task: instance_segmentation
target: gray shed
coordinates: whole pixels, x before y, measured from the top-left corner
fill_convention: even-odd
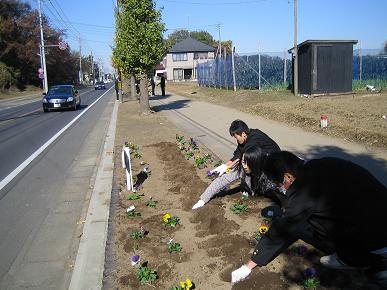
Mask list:
[[[357,40],[307,40],[298,45],[298,89],[300,94],[306,94],[310,95],[317,94],[346,93],[352,91],[352,78],[353,74],[352,70],[353,62],[353,45],[357,43]],[[294,47],[288,51],[293,53]]]

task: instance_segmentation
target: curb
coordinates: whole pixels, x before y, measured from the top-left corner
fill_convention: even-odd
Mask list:
[[[114,147],[116,126],[118,106],[118,102],[115,102],[107,134],[104,145],[103,151],[97,172],[95,182],[91,196],[83,231],[82,238],[81,238],[69,289],[73,290],[84,289],[101,289],[105,262],[105,250],[107,238],[109,214],[112,186],[114,163]]]

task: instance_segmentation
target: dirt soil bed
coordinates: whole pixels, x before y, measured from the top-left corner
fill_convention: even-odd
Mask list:
[[[248,279],[235,285],[231,285],[231,271],[241,266],[250,256],[255,244],[254,237],[263,221],[259,211],[269,204],[268,200],[258,197],[250,198],[244,202],[249,208],[247,213],[236,215],[229,209],[233,204],[241,201],[241,193],[234,189],[235,194],[213,199],[204,207],[195,211],[190,210],[210,181],[206,177],[207,168],[198,169],[192,160],[187,160],[178,147],[175,138],[176,134],[184,135],[159,113],[146,116],[138,116],[138,102],[128,102],[120,105],[116,134],[114,190],[107,253],[107,261],[104,280],[104,289],[167,289],[189,278],[197,289],[302,289],[303,271],[309,267],[316,267],[321,283],[320,289],[364,289],[365,280],[361,274],[356,272],[346,273],[326,270],[318,265],[318,260],[321,254],[308,245],[306,251],[301,254],[295,250],[301,243],[294,246],[265,267],[255,269]],[[140,199],[132,201],[127,198],[133,192],[126,190],[125,175],[121,162],[121,148],[125,141],[135,143],[139,148],[140,158],[132,158],[133,172],[137,174],[144,168],[140,161],[148,163],[152,174],[147,178],[138,192],[142,195]],[[148,262],[148,266],[157,271],[158,279],[151,283],[140,283],[136,277],[137,267],[131,265],[130,257],[135,254],[140,255],[140,263]],[[162,225],[162,218],[166,213],[180,218],[180,224],[175,228],[169,228]],[[130,235],[131,231],[140,229],[141,226],[150,232],[142,239],[134,240]],[[171,239],[181,244],[182,252],[168,253],[167,244]],[[133,204],[142,216],[129,217],[125,210]],[[151,198],[159,202],[155,208],[145,205]],[[200,154],[211,153],[207,149],[200,145]]]
[[[178,83],[168,83],[166,90],[192,99],[214,103],[233,108],[266,118],[286,123],[314,132],[318,132],[343,139],[360,143],[367,146],[387,148],[387,119],[381,116],[387,115],[387,91],[371,94],[365,91],[360,91],[347,95],[312,97],[313,98],[296,97],[289,91],[265,91],[239,90],[235,92],[228,90],[203,87],[198,86],[196,82],[180,82]],[[324,129],[319,128],[321,114],[329,117],[329,127]]]

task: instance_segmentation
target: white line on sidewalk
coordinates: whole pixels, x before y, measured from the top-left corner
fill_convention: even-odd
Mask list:
[[[0,191],[10,182],[23,170],[36,158],[49,146],[57,139],[73,124],[84,114],[90,109],[104,96],[114,87],[112,87],[109,89],[78,115],[64,127],[52,137],[38,149],[23,162],[0,182]]]

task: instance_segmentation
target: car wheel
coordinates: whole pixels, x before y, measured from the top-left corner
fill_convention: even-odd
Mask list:
[[[79,100],[78,108],[81,108],[81,97]]]
[[[48,112],[48,109],[44,107],[43,106],[43,111],[46,112]]]
[[[74,104],[72,108],[73,111],[76,111],[77,109],[77,104],[75,99]]]

